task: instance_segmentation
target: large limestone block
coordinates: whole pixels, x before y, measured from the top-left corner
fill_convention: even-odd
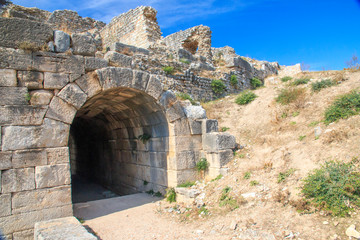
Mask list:
[[[233,151],[230,149],[226,150],[222,150],[217,152],[208,153],[206,154],[206,158],[209,163],[210,167],[217,168],[221,168],[223,167],[229,162],[233,159]]]
[[[190,136],[178,136],[175,138],[176,150],[177,151],[196,150],[198,150],[202,148],[202,140],[200,135],[194,135]]]
[[[175,170],[181,170],[190,169],[194,169],[196,165],[196,162],[200,159],[199,157],[199,153],[198,151],[190,150],[186,150],[184,151],[178,151],[176,154],[176,158],[169,158],[169,168]]]
[[[96,50],[96,45],[95,41],[91,35],[90,33],[75,33],[71,35],[73,51],[74,54],[88,56],[94,56],[97,49]]]
[[[70,81],[69,78],[69,74],[61,73],[55,73],[45,72],[44,77],[44,88],[47,89],[61,89]]]
[[[45,118],[43,125],[39,126],[9,126],[3,127],[3,134],[2,151],[13,150],[29,149],[33,148],[56,147],[62,147],[67,146],[69,134],[69,125],[62,122],[49,119]]]
[[[5,216],[11,215],[11,194],[0,194],[0,217],[4,217]]]
[[[28,104],[27,97],[28,91],[26,87],[0,87],[0,97],[1,95],[0,101],[0,105],[24,105]]]
[[[192,106],[188,106],[184,107],[184,111],[187,117],[187,118],[194,119],[202,119],[206,118],[206,113],[205,109],[201,106],[196,106],[190,105]]]
[[[111,66],[120,67],[130,68],[132,63],[132,57],[113,51],[110,51],[105,54],[104,59],[108,61]]]
[[[10,152],[0,152],[0,170],[3,170],[10,169],[12,165],[11,161],[12,155],[12,153]]]
[[[62,31],[58,30],[55,30],[54,33],[54,37],[55,51],[60,53],[65,52],[70,49],[70,36],[66,33]]]
[[[50,102],[53,96],[54,95],[52,91],[46,90],[36,90],[30,92],[30,104],[33,105],[48,105]]]
[[[17,50],[13,49],[5,48],[0,47],[0,68],[10,68],[18,70],[28,70],[29,66],[32,66],[33,61],[32,59],[32,55],[28,54],[21,50]]]
[[[13,154],[12,160],[12,164],[13,168],[22,168],[36,166],[46,165],[47,163],[47,158],[46,153],[44,150],[40,149],[33,149],[31,150],[23,150],[15,151]]]
[[[47,110],[47,106],[41,106],[37,107],[22,105],[16,105],[12,106],[8,106],[0,107],[0,113],[1,111],[0,120],[0,125],[10,125],[8,124],[15,125],[41,125],[43,121],[44,116]]]
[[[64,217],[72,216],[73,213],[71,204],[59,207],[51,208],[35,211],[25,213],[15,214],[5,217],[0,218],[0,228],[3,232],[3,234],[9,234],[20,231],[25,230],[34,229],[34,223],[47,220]]]
[[[86,230],[75,217],[68,217],[66,218],[55,219],[51,220],[42,222],[38,222],[35,224],[34,235],[34,240],[57,240],[61,239],[84,240],[96,240],[97,238]]]
[[[1,179],[2,183],[2,193],[7,193],[23,191],[27,190],[31,190],[35,188],[34,173],[34,168],[24,168],[22,169],[11,169],[3,171],[2,170],[2,175]]]
[[[218,130],[218,121],[214,119],[205,119],[203,120],[202,121],[202,125],[201,123],[202,129],[202,131],[203,137],[208,133],[215,132],[219,131]]]
[[[191,134],[190,131],[188,119],[184,118],[183,118],[176,120],[174,123],[174,132],[176,136],[189,136]]]
[[[229,68],[235,67],[240,68],[248,72],[253,72],[253,69],[251,65],[245,60],[240,57],[235,57],[227,56],[225,57],[226,67],[230,67]]]
[[[64,101],[60,98],[58,97],[54,97],[50,103],[48,112],[46,113],[46,117],[49,118],[65,122],[66,123],[71,124],[76,113],[76,108]]]
[[[29,89],[38,89],[43,88],[44,75],[42,72],[32,71],[18,71],[18,74],[17,74],[19,81],[19,85],[25,87],[26,87]]]
[[[171,107],[177,102],[177,98],[175,94],[170,90],[163,92],[162,94],[159,101],[160,105],[164,107],[164,109],[167,109]]]
[[[65,185],[69,185],[71,180],[70,172],[70,168],[69,164],[56,164],[58,165],[54,165],[40,166],[35,168],[35,174],[36,188],[42,188],[60,186]]]
[[[32,54],[33,57],[32,68],[37,71],[49,72],[58,73],[83,74],[85,73],[84,62],[84,57],[75,55],[68,55],[61,53],[41,52],[37,52]]]
[[[166,109],[166,115],[169,122],[173,122],[184,117],[186,117],[185,116],[183,108],[179,102],[177,102],[170,107],[171,108]]]
[[[118,42],[111,44],[109,48],[110,48],[111,51],[115,51],[121,53],[126,53],[124,52],[131,54],[138,54],[149,55],[150,51],[146,49],[142,48],[140,48],[133,46],[125,44]]]
[[[87,96],[80,88],[79,86],[74,83],[71,83],[67,85],[59,92],[58,96],[64,100],[68,103],[72,105],[76,108],[78,109],[86,102]]]
[[[132,85],[133,75],[133,71],[130,69],[126,68],[122,68],[108,67],[109,68],[104,68],[99,70],[95,70],[98,76],[100,84],[104,90],[117,87],[129,87]]]
[[[69,148],[67,147],[61,147],[59,148],[48,148],[46,149],[48,164],[51,165],[65,163],[69,163]]]
[[[97,69],[103,68],[108,66],[108,61],[105,59],[94,57],[85,57],[85,70],[88,71],[93,71]]]
[[[13,233],[13,239],[11,240],[33,240],[34,236],[34,231],[33,229],[29,229],[29,230],[22,231]]]
[[[231,149],[235,148],[236,144],[236,141],[234,136],[228,133],[218,132],[214,132],[206,134],[203,137],[203,145],[204,149],[210,152],[214,152],[220,150]]]
[[[45,208],[49,208],[67,205],[71,204],[71,189],[69,185],[65,187],[60,187],[50,188],[14,193],[12,197],[12,214],[34,211],[35,210],[40,210]]]
[[[98,80],[94,75],[95,74],[88,74],[84,75],[75,82],[87,95],[89,99],[90,98],[99,93],[102,89]]]
[[[134,70],[134,78],[133,80],[132,87],[138,89],[142,91],[145,91],[147,85],[150,77],[151,76],[147,73],[142,71]]]
[[[38,46],[42,46],[46,43],[53,38],[53,30],[49,25],[35,21],[25,19],[13,18],[0,18],[0,46],[3,47],[14,48],[18,48],[20,43],[32,43]]]
[[[202,134],[202,121],[200,120],[195,120],[189,119],[189,121],[190,131],[192,135],[197,135]]]
[[[154,75],[151,75],[145,92],[151,96],[155,99],[157,100],[162,95],[164,87],[160,80]]]
[[[16,71],[12,69],[0,69],[0,86],[3,87],[12,87],[17,86]]]

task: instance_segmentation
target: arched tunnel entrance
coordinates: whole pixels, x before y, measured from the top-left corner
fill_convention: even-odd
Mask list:
[[[168,183],[167,174],[167,159],[169,144],[169,131],[167,119],[163,110],[152,97],[141,91],[130,88],[119,87],[114,89],[104,91],[88,100],[78,111],[70,129],[69,145],[72,180],[72,195],[73,203],[96,200],[114,195],[123,195],[146,191],[163,192]]]

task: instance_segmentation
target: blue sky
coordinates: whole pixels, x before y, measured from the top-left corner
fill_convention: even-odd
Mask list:
[[[204,0],[200,1],[188,0],[142,0],[138,1],[112,0],[90,0],[86,1],[72,0],[59,0],[55,1],[43,0],[13,0],[15,4],[30,7],[36,7],[50,11],[61,9],[68,9],[77,11],[83,17],[91,17],[108,23],[111,18],[138,6],[145,5],[154,7],[158,12],[158,21],[164,36],[194,26],[202,24],[210,27],[212,31],[212,43],[214,47],[230,46],[234,48],[237,54],[254,58],[260,60],[277,61],[282,65],[291,65],[302,62],[310,66],[310,70],[334,70],[346,68],[345,62],[351,58],[354,53],[360,57],[360,0],[227,0]]]

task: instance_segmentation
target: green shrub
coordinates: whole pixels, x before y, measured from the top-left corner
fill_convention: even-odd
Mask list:
[[[263,82],[259,79],[254,77],[255,78],[250,79],[250,84],[253,89],[255,89],[259,87],[263,86]]]
[[[250,182],[250,186],[255,186],[259,185],[259,182],[257,180],[253,180],[251,181]]]
[[[212,80],[211,85],[211,87],[214,93],[218,94],[222,94],[224,91],[226,87],[222,80]]]
[[[211,180],[211,182],[219,180],[224,176],[221,174],[220,174],[215,178]]]
[[[359,114],[360,110],[360,92],[354,91],[353,91],[349,93],[341,96],[337,98],[331,106],[326,109],[325,114],[325,123],[328,124],[332,122],[334,122],[340,119],[346,119],[354,115],[355,115]]]
[[[188,59],[184,58],[180,58],[179,61],[186,64],[190,64],[190,61]]]
[[[202,205],[204,206],[200,206],[202,207],[198,210],[198,214],[209,215],[209,210],[205,207],[207,206]]]
[[[296,171],[296,170],[292,168],[284,172],[281,172],[278,174],[278,178],[277,182],[280,183],[284,181]]]
[[[238,83],[237,76],[235,75],[231,75],[230,79],[230,83],[232,86],[236,86]]]
[[[201,158],[199,162],[196,163],[196,167],[197,171],[204,171],[208,169],[209,165],[209,164],[206,158]]]
[[[292,77],[288,76],[286,76],[282,78],[281,79],[282,82],[286,82],[292,80]]]
[[[176,202],[176,193],[174,188],[168,188],[166,191],[166,200],[171,203],[174,202]]]
[[[189,94],[185,93],[176,93],[176,96],[182,100],[189,100],[193,106],[194,104],[195,106],[195,101],[193,100]]]
[[[184,182],[186,183],[179,184],[177,187],[185,188],[190,187],[195,185],[195,182]]]
[[[299,137],[299,141],[301,141],[305,139],[306,137],[306,135],[302,135],[300,136]]]
[[[251,176],[251,172],[245,172],[244,175],[244,179],[250,179]]]
[[[277,102],[283,105],[286,105],[296,101],[300,96],[304,96],[305,94],[305,88],[283,88],[285,89],[281,89],[279,94],[277,98],[276,97],[276,102]]]
[[[245,91],[241,93],[237,96],[237,97],[235,101],[235,103],[239,104],[240,105],[245,105],[253,101],[257,96],[256,94],[250,91]]]
[[[227,127],[221,127],[220,130],[221,132],[225,132],[231,128]]]
[[[231,188],[228,186],[226,186],[222,191],[222,193],[219,199],[219,205],[220,207],[227,206],[232,210],[233,210],[239,207],[237,200],[230,196],[229,195]]]
[[[296,86],[304,84],[306,84],[311,80],[306,78],[300,78],[302,79],[297,79],[291,84],[295,86]]]
[[[175,71],[174,67],[170,66],[165,66],[162,68],[164,72],[168,75],[172,75]]]
[[[327,79],[323,80],[314,82],[311,84],[312,90],[312,91],[317,92],[324,88],[326,88],[332,86],[336,84],[333,80],[329,79]]]
[[[359,207],[360,205],[360,174],[355,166],[353,162],[348,163],[344,163],[336,161],[330,161],[321,166],[320,168],[313,171],[304,179],[304,184],[301,191],[305,198],[309,199],[315,206],[328,212],[336,216],[347,216],[354,206]]]

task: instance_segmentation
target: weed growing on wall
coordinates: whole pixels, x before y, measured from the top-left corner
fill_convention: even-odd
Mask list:
[[[237,75],[231,75],[230,79],[230,83],[232,86],[236,86],[238,84],[238,80],[236,76]]]
[[[189,100],[193,106],[194,105],[197,103],[191,98],[191,96],[189,94],[185,93],[176,93],[176,95],[179,99],[184,100]]]
[[[164,72],[168,75],[170,75],[174,74],[175,70],[174,67],[170,66],[165,66],[162,68]]]
[[[263,86],[263,82],[259,79],[254,77],[255,78],[250,79],[250,84],[253,89],[255,89],[259,87]]]
[[[223,93],[226,87],[222,80],[212,80],[211,85],[211,89],[212,87],[213,92],[219,95]]]

